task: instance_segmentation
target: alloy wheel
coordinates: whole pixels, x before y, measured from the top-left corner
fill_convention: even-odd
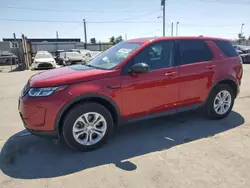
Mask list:
[[[80,116],[75,122],[73,126],[72,132],[74,137],[77,142],[83,145],[90,146],[95,144],[99,142],[104,136],[107,130],[107,123],[104,117],[100,114],[96,112],[89,112]]]
[[[226,113],[227,113],[227,112],[230,108],[232,102],[232,98],[230,92],[227,91],[227,90],[223,90],[219,92],[216,96],[214,100],[214,109],[217,114],[222,115]]]

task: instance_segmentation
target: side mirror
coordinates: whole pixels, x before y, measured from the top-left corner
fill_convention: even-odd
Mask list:
[[[141,74],[146,73],[149,71],[149,66],[145,63],[137,63],[133,65],[129,71],[129,73]]]

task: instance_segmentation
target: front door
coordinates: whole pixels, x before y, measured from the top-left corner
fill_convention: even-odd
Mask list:
[[[151,113],[163,111],[168,110],[174,108],[178,100],[178,82],[175,80],[178,79],[178,68],[173,66],[174,58],[174,41],[160,41],[152,44],[145,48],[135,56],[130,64],[125,71],[125,75],[121,78],[122,96],[122,110],[123,118],[131,118],[135,116],[144,115]],[[137,63],[143,63],[141,62],[148,64],[150,68],[149,72],[144,74],[140,74],[132,75],[127,72],[131,66]]]

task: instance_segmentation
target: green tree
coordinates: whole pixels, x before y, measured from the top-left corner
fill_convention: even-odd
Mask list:
[[[118,43],[123,41],[121,34],[120,36],[119,36],[115,39],[115,43]]]
[[[110,43],[115,43],[115,37],[113,35],[110,39]]]

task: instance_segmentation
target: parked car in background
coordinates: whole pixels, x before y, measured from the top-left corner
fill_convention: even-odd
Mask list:
[[[6,51],[0,51],[0,64],[2,65],[6,65],[17,64],[18,62],[17,56],[10,52]]]
[[[47,51],[38,51],[35,56],[34,59],[34,68],[37,69],[56,68],[56,62],[52,55]]]
[[[54,58],[57,64],[61,64],[60,59],[61,55],[59,54],[64,53],[64,50],[57,50],[55,53],[55,57]]]
[[[182,112],[200,107],[210,119],[222,119],[229,115],[234,105],[234,101],[238,94],[243,72],[241,59],[228,40],[206,37],[158,37],[160,38],[137,39],[121,42],[102,53],[85,65],[76,65],[43,72],[31,77],[22,91],[19,100],[18,108],[25,127],[33,134],[63,138],[69,146],[77,150],[86,151],[95,149],[103,145],[108,139],[116,126],[128,122]]]
[[[250,61],[250,46],[238,45],[234,45],[234,47],[238,53],[241,57],[244,63],[249,63]]]
[[[66,66],[76,64],[84,64],[86,63],[82,55],[77,52],[61,52],[60,55],[60,61],[59,59],[60,64]]]
[[[101,51],[92,51],[90,52],[91,56],[91,60],[92,59],[96,57],[103,52]]]
[[[77,53],[81,54],[84,59],[85,64],[89,62],[92,58],[91,57],[91,51],[90,50],[82,49],[72,49],[69,51],[74,52],[79,52]]]

